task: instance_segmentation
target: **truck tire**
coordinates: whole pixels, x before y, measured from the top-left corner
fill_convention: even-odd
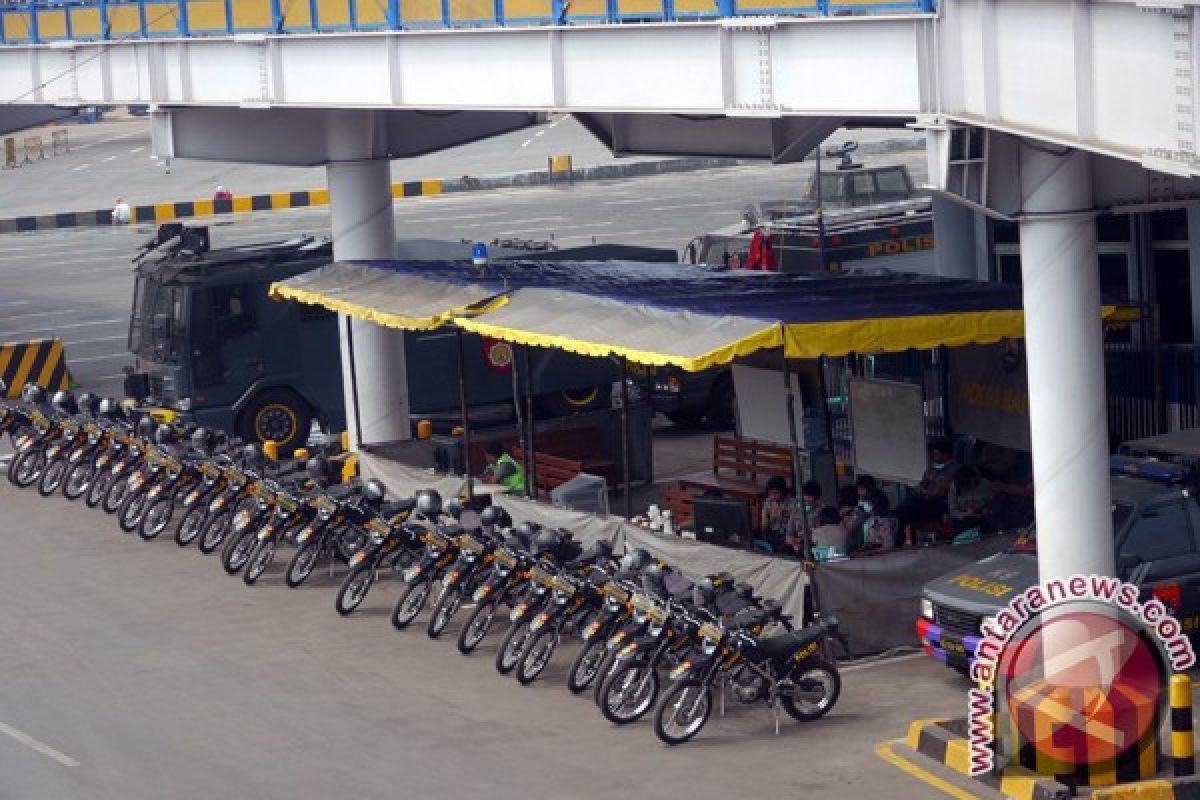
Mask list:
[[[541,413],[550,417],[561,417],[611,407],[611,387],[607,384],[557,392],[538,396],[537,401]]]
[[[290,456],[295,449],[304,445],[307,441],[312,421],[312,412],[307,402],[294,392],[286,389],[269,389],[259,393],[243,408],[238,417],[237,431],[239,436],[247,442],[274,440],[278,443],[280,456]]]

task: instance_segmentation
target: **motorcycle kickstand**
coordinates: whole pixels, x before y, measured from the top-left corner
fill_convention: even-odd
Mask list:
[[[727,685],[725,681],[721,681],[718,685],[719,707],[719,714],[723,719],[725,713]]]
[[[780,704],[779,697],[776,695],[771,697],[770,705],[774,721],[775,735],[776,736],[780,735]]]

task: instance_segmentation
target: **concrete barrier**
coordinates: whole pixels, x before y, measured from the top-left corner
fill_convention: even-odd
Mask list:
[[[36,383],[49,391],[70,389],[71,379],[66,363],[63,342],[58,338],[0,343],[0,376],[8,387],[8,397],[17,398],[26,384],[31,382]]]

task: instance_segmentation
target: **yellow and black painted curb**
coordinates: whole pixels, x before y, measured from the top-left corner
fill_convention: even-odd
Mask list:
[[[985,786],[1015,800],[1061,800],[1070,796],[1069,787],[1055,781],[1043,778],[1025,769],[1014,767],[1007,768],[1000,774],[970,776],[970,753],[969,744],[964,734],[966,727],[966,720],[918,720],[911,723],[906,741],[909,748],[958,773],[970,777]]]
[[[1190,776],[1183,778],[1141,781],[1112,787],[1099,788],[1092,791],[1090,797],[1096,800],[1200,800],[1200,777]]]
[[[237,196],[224,200],[207,199],[179,202],[166,202],[147,205],[131,206],[132,224],[155,224],[180,219],[291,209],[329,205],[329,189],[308,190]],[[67,212],[0,219],[0,233],[26,232],[73,227],[103,226],[112,224],[112,208],[93,211]],[[436,195],[443,193],[443,180],[422,180],[392,184],[392,196],[396,199]]]
[[[0,343],[0,376],[8,387],[7,397],[16,398],[27,383],[35,383],[50,391],[70,389],[71,379],[66,363],[63,343],[58,337],[17,342]]]

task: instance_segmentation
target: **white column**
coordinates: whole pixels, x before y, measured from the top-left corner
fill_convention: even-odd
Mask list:
[[[352,446],[410,439],[404,343],[402,332],[339,314],[339,330],[347,424]],[[334,162],[327,166],[334,257],[339,260],[392,259],[395,252],[395,229],[391,191],[390,161],[381,159]]]
[[[1115,575],[1100,296],[1095,225],[1089,211],[1094,203],[1088,154],[1074,151],[1058,156],[1054,146],[1022,144],[1020,162],[1023,211],[1020,227],[1031,430],[1040,577],[1045,580],[1077,573]]]

